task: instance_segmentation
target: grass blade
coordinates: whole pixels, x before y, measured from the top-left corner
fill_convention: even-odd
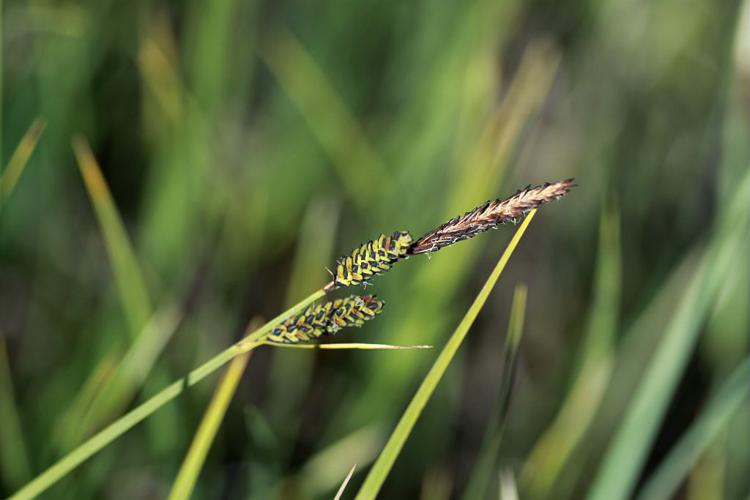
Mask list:
[[[497,264],[466,314],[448,341],[420,386],[400,420],[373,467],[355,499],[362,500],[375,498],[383,484],[402,448],[427,403],[477,316],[536,212],[532,210],[516,232],[500,258]]]
[[[536,48],[524,52],[519,71],[515,76],[505,99],[478,136],[478,140],[469,142],[457,163],[444,206],[443,219],[448,220],[478,201],[495,197],[514,149],[522,143],[523,130],[530,125],[527,120],[539,112],[548,95],[560,62],[559,53]],[[449,328],[447,317],[443,312],[465,286],[465,280],[472,263],[476,262],[483,245],[467,245],[453,252],[452,258],[443,259],[440,266],[426,266],[415,273],[411,279],[430,290],[430,300],[421,308],[408,309],[401,321],[398,335],[388,340],[402,342],[415,328],[423,328],[427,317],[431,318],[430,327],[424,332],[426,344],[433,342],[437,332]],[[386,405],[374,409],[369,401],[378,396],[383,387],[391,387],[400,395],[399,382],[418,377],[419,365],[412,363],[394,364],[384,357],[378,357],[374,362],[370,377],[360,391],[361,395],[332,419],[331,427],[358,427],[375,416],[391,419],[393,411]],[[449,74],[454,66],[441,64],[438,72],[441,80]],[[422,160],[417,153],[406,162],[418,165]],[[428,94],[439,99],[434,88]],[[419,149],[422,145],[413,143],[411,149]],[[433,100],[426,107],[434,108]],[[420,132],[414,140],[419,142]],[[465,175],[466,171],[471,171],[473,175]]]
[[[338,490],[334,498],[334,500],[340,500],[347,485],[356,469],[356,463],[351,469]]]
[[[592,500],[618,500],[627,498],[633,491],[637,478],[670,400],[696,341],[702,324],[718,292],[731,269],[739,247],[746,232],[750,216],[750,172],[739,185],[721,218],[715,234],[668,326],[661,343],[657,347],[650,364],[646,367],[642,381],[605,457],[588,497]]]
[[[11,157],[5,169],[0,176],[0,207],[9,198],[29,161],[35,149],[39,139],[44,130],[46,123],[43,119],[37,118],[31,125],[22,138]]]
[[[553,422],[539,439],[522,470],[520,482],[531,498],[547,498],[560,473],[588,429],[604,396],[614,367],[615,357],[613,351],[617,326],[621,284],[621,266],[619,213],[612,209],[605,209],[601,213],[598,255],[595,278],[595,294],[581,356],[580,367],[568,394]]]
[[[189,387],[211,374],[235,357],[256,348],[271,328],[287,317],[298,312],[326,294],[321,288],[254,332],[248,334],[242,339],[193,370],[184,377],[176,381],[93,436],[58,461],[9,498],[16,500],[24,500],[36,497],[77,467],[86,460],[185,391]]]
[[[238,354],[237,346],[232,346],[191,372],[186,377],[175,382],[98,433],[64,457],[9,498],[14,500],[29,499],[36,497],[87,459],[183,392],[188,387],[193,385],[222,366]]]
[[[391,181],[390,173],[367,138],[359,123],[334,89],[323,71],[301,43],[288,29],[279,27],[274,32],[273,36],[261,45],[260,56],[271,72],[310,125],[310,130],[316,137],[325,151],[329,154],[353,200],[363,207],[367,207],[383,187]]]
[[[117,368],[117,364],[120,360],[121,353],[112,351],[99,361],[93,371],[89,374],[68,408],[56,421],[53,439],[58,449],[67,450],[76,443],[82,433],[82,420],[89,410],[96,404],[97,396],[102,393],[103,388],[109,383]]]
[[[0,477],[3,483],[15,488],[31,478],[31,471],[28,452],[23,436],[19,414],[15,401],[12,381],[7,351],[4,337],[0,334]]]
[[[739,491],[735,496],[730,489],[732,484],[728,474],[728,462],[732,458],[721,449],[721,438],[706,449],[699,460],[691,469],[685,482],[684,493],[684,498],[688,500],[719,499],[725,499],[742,498]],[[721,433],[725,438],[729,433],[725,431]],[[678,498],[677,494],[670,498]]]
[[[218,386],[202,420],[176,478],[169,496],[170,500],[186,499],[190,497],[209,450],[230,403],[242,377],[252,352],[248,352],[234,358],[229,365],[221,381]]]
[[[496,111],[492,114],[477,140],[468,144],[466,158],[460,163],[456,173],[455,186],[451,193],[451,198],[446,207],[446,216],[451,217],[453,212],[459,212],[474,200],[490,195],[489,186],[495,186],[507,169],[513,149],[519,146],[522,130],[533,122],[532,117],[539,112],[548,96],[560,63],[561,56],[545,41],[533,40],[522,54],[519,67],[507,90],[507,94]],[[463,174],[468,169],[475,171],[477,175],[467,176]]]
[[[116,370],[108,372],[98,367],[92,372],[92,376],[105,376],[95,383],[89,380],[84,383],[84,388],[98,386],[98,390],[89,394],[81,394],[74,400],[79,402],[66,413],[64,423],[57,428],[65,431],[58,434],[59,449],[67,451],[101,423],[115,414],[142,384],[179,322],[178,314],[171,306],[156,314],[152,310],[141,269],[119,213],[100,168],[87,143],[81,136],[73,140],[73,147],[86,188],[98,218],[119,294],[119,298],[129,325],[132,344],[122,361],[119,354],[115,355]]]
[[[341,209],[338,201],[321,193],[310,201],[298,230],[297,242],[284,302],[285,308],[301,298],[300,294],[315,287],[320,281],[320,271],[335,262],[334,247]],[[299,416],[298,409],[311,389],[314,382],[314,368],[316,356],[298,355],[296,351],[284,350],[274,350],[272,357],[272,365],[268,368],[269,380],[295,380],[295,384],[287,384],[284,391],[270,391],[264,415],[268,420],[286,428],[286,436],[296,436],[304,422]],[[280,445],[285,453],[279,459],[281,463],[290,464],[292,460],[293,447]],[[358,461],[348,461],[345,470],[334,477],[336,486],[352,462],[362,463]]]
[[[143,384],[162,351],[177,329],[182,315],[175,306],[168,306],[154,315],[119,362],[110,377],[106,377],[102,388],[98,390],[90,405],[73,433],[65,436],[64,449],[77,442],[107,419],[119,413],[130,399]]]
[[[641,500],[655,500],[665,498],[671,498],[684,479],[703,453],[715,440],[719,434],[726,426],[743,401],[748,398],[748,386],[750,386],[750,357],[737,368],[723,385],[706,408],[671,451],[645,485],[638,497]]]
[[[118,290],[125,314],[130,326],[131,337],[135,337],[145,325],[151,315],[151,307],[146,287],[136,258],[125,229],[100,168],[89,146],[83,137],[76,137],[73,142],[73,147],[85,185],[94,207],[103,233],[106,246],[113,269]]]
[[[177,71],[172,62],[177,51],[167,16],[163,13],[157,15],[148,28],[139,45],[137,58],[138,66],[144,86],[144,99],[147,103],[145,120],[147,127],[175,123],[184,117],[184,89]],[[164,131],[154,130],[157,134]],[[159,120],[163,116],[167,120]]]
[[[29,456],[21,429],[20,420],[13,392],[13,385],[4,337],[0,336],[0,438],[0,476],[7,485],[17,486],[28,480],[31,476]],[[4,170],[0,171],[0,210],[14,190],[34,151],[47,122],[39,118],[34,121],[21,139]]]
[[[494,471],[505,427],[506,419],[510,405],[513,384],[515,377],[518,350],[523,333],[523,328],[526,305],[527,291],[526,285],[520,284],[515,287],[503,357],[503,369],[501,377],[500,395],[496,409],[492,416],[480,451],[478,460],[474,467],[463,497],[465,499],[475,499],[484,497],[492,472]]]

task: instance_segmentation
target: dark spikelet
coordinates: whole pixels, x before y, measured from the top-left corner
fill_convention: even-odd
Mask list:
[[[514,221],[540,205],[556,200],[568,193],[573,186],[573,178],[562,181],[544,184],[519,190],[509,198],[490,201],[475,209],[451,220],[425,235],[411,245],[407,254],[414,255],[436,251],[460,241],[471,238],[478,234],[510,221]]]
[[[334,274],[334,280],[326,287],[326,291],[365,283],[371,278],[388,270],[394,262],[407,257],[407,251],[412,242],[412,237],[410,233],[397,231],[389,235],[382,234],[376,239],[363,244],[348,255],[339,258]]]
[[[272,329],[267,338],[270,341],[278,343],[297,343],[315,340],[324,335],[333,334],[344,328],[351,327],[359,327],[382,311],[384,302],[374,295],[358,296],[353,296],[308,307],[303,313],[292,317]]]

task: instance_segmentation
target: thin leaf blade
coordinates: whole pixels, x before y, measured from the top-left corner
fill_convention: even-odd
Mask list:
[[[497,264],[466,314],[446,344],[420,386],[398,423],[356,497],[357,500],[365,500],[375,498],[383,484],[418,419],[465,337],[501,274],[536,212],[532,210],[516,232],[500,258]]]

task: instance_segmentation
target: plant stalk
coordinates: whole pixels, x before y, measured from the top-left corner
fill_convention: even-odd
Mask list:
[[[247,334],[240,340],[193,370],[123,416],[90,438],[39,475],[14,494],[9,500],[24,500],[34,498],[46,490],[86,460],[185,391],[185,389],[197,383],[223,366],[237,356],[250,351],[261,344],[263,340],[274,326],[287,317],[298,312],[325,295],[324,289],[320,289],[253,332]]]

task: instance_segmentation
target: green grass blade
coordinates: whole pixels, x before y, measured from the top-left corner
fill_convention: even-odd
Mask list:
[[[728,499],[741,498],[739,494],[733,496],[729,489],[731,480],[728,476],[728,463],[732,457],[721,449],[721,438],[707,448],[700,458],[690,471],[684,483],[684,491],[681,487],[680,492],[668,498],[679,498],[682,491],[684,492],[683,498],[690,500],[717,499]],[[728,432],[722,432],[722,437],[726,437]]]
[[[469,143],[465,159],[459,163],[459,167],[455,173],[455,182],[444,214],[447,219],[452,217],[483,196],[493,196],[487,187],[496,186],[509,165],[508,161],[514,149],[518,147],[522,132],[532,121],[533,116],[541,109],[548,96],[560,63],[561,56],[547,41],[532,41],[522,54],[520,65],[507,90],[507,94],[496,111],[492,114],[477,140]],[[471,176],[463,175],[469,169],[477,174]]]
[[[105,379],[103,387],[99,390],[73,433],[65,437],[65,449],[79,441],[82,435],[86,435],[105,421],[118,413],[142,386],[162,351],[176,330],[182,316],[175,306],[168,306],[154,315],[118,364],[111,376]]]
[[[217,370],[236,356],[254,349],[275,324],[298,312],[326,294],[321,288],[257,330],[248,334],[242,339],[193,370],[184,377],[173,383],[102,430],[62,458],[9,498],[16,500],[21,500],[34,498],[46,490],[93,455],[182,393],[188,388]]]
[[[85,185],[94,207],[103,233],[106,246],[113,269],[121,302],[130,328],[131,337],[135,338],[145,325],[151,315],[151,307],[146,287],[136,258],[125,229],[100,168],[87,143],[81,136],[73,140],[73,147]]]
[[[297,238],[297,246],[287,289],[285,304],[287,306],[294,304],[297,300],[301,299],[300,294],[318,284],[320,279],[320,269],[331,264],[337,228],[339,224],[341,208],[337,202],[327,197],[322,196],[311,201],[305,213]]]
[[[587,498],[594,500],[623,500],[632,494],[638,476],[665,412],[699,334],[702,325],[728,273],[732,271],[732,261],[737,258],[737,251],[747,230],[750,214],[750,172],[739,185],[721,219],[705,254],[683,296],[649,365],[645,368],[643,378],[607,453]]]
[[[6,346],[4,337],[0,334],[0,477],[4,483],[12,487],[18,487],[31,478],[31,472],[29,456],[23,435],[18,409],[16,405]]]
[[[402,448],[423,410],[488,297],[533,217],[536,211],[530,212],[516,232],[500,258],[497,264],[466,314],[448,341],[420,386],[394,430],[356,497],[357,500],[362,500],[375,498],[383,484]]]
[[[232,346],[188,374],[185,378],[175,382],[98,433],[63,458],[21,489],[10,498],[15,500],[30,499],[36,497],[87,459],[183,392],[188,387],[193,385],[222,366],[238,354],[237,346]]]
[[[271,72],[310,125],[310,129],[339,171],[340,176],[352,199],[363,207],[369,207],[380,191],[392,180],[390,173],[367,138],[361,126],[338,94],[320,67],[296,37],[287,29],[279,27],[260,49],[260,56]]]
[[[74,445],[81,432],[81,421],[88,410],[94,405],[98,395],[102,392],[102,388],[111,380],[120,359],[121,353],[113,351],[100,359],[93,371],[89,375],[67,409],[56,421],[53,439],[58,449],[67,450]]]
[[[294,303],[301,298],[300,294],[315,287],[320,281],[322,270],[336,260],[333,252],[341,209],[339,200],[321,193],[309,202],[297,231],[295,254],[289,279],[286,285],[285,307]],[[295,380],[295,384],[286,384],[284,391],[270,391],[263,417],[284,428],[286,436],[296,436],[304,422],[299,416],[298,409],[314,383],[314,368],[317,356],[296,355],[294,351],[286,350],[275,350],[272,356],[272,363],[268,371],[269,380]],[[292,462],[293,446],[280,444],[279,462],[288,464]],[[336,477],[336,483],[344,475],[345,471]]]
[[[194,94],[208,118],[215,118],[218,106],[227,101],[229,92],[228,68],[231,63],[231,55],[245,47],[238,47],[233,40],[233,24],[240,12],[237,0],[223,0],[206,4],[190,4],[185,30],[182,35],[185,39],[187,62],[186,67]]]
[[[505,99],[478,136],[478,140],[470,143],[458,161],[446,197],[441,218],[448,220],[480,201],[499,196],[498,187],[512,153],[523,141],[523,131],[529,127],[528,118],[538,113],[547,97],[560,61],[559,53],[531,48],[524,52],[519,71],[514,77]],[[399,321],[400,327],[388,341],[404,343],[409,335],[418,328],[424,329],[425,343],[431,343],[439,332],[449,327],[448,315],[444,314],[460,291],[465,288],[466,278],[484,245],[468,244],[462,247],[455,247],[450,258],[437,256],[441,265],[424,266],[411,276],[410,281],[430,290],[430,300],[425,302],[422,308],[410,308]],[[361,395],[332,419],[331,427],[358,427],[375,416],[391,419],[393,411],[388,404],[373,408],[371,401],[379,397],[383,387],[393,387],[398,395],[401,391],[398,384],[402,381],[419,377],[420,365],[415,363],[394,364],[383,356],[374,361],[367,383],[359,391]],[[412,160],[417,163],[421,161],[418,156]],[[420,133],[413,139],[419,141]],[[466,175],[466,171],[471,171],[473,175]],[[420,147],[414,143],[410,147]]]
[[[513,384],[515,377],[518,350],[523,333],[523,328],[526,305],[527,291],[526,285],[520,284],[515,287],[503,357],[503,368],[501,379],[500,393],[498,403],[490,421],[477,462],[474,466],[463,497],[466,500],[483,498],[487,489],[492,473],[495,468],[510,405]]]
[[[123,309],[130,328],[132,344],[122,360],[116,355],[117,369],[106,373],[98,366],[92,373],[91,377],[103,377],[95,382],[91,380],[85,382],[84,387],[99,387],[95,392],[83,393],[75,398],[76,404],[63,417],[58,438],[59,449],[67,451],[114,413],[129,400],[145,379],[169,339],[176,329],[179,319],[175,310],[171,306],[153,315],[142,272],[118,211],[99,166],[84,138],[75,138],[73,145],[85,185],[99,220]]]
[[[715,440],[739,408],[742,402],[748,398],[748,387],[750,387],[750,358],[748,358],[734,371],[700,415],[670,452],[644,486],[638,497],[641,500],[655,500],[672,497],[682,482],[703,453]]]
[[[176,51],[166,15],[157,15],[148,28],[147,28],[139,46],[137,58],[138,66],[144,86],[144,100],[146,104],[146,110],[145,127],[149,127],[153,121],[159,121],[156,117],[163,115],[168,123],[174,123],[184,117],[184,97],[185,91],[177,71],[172,62],[172,56]],[[154,133],[164,132],[155,130]]]
[[[236,357],[232,360],[216,390],[213,398],[208,407],[179,471],[169,495],[169,500],[178,500],[190,498],[206,457],[241,379],[251,355],[253,351],[249,351],[244,354]]]
[[[22,138],[8,162],[5,169],[0,176],[0,207],[9,198],[29,161],[35,149],[39,139],[44,130],[46,122],[38,117],[31,125]]]
[[[617,327],[621,285],[621,267],[619,214],[614,209],[605,209],[601,213],[598,256],[595,278],[595,290],[578,372],[567,396],[554,420],[536,444],[521,472],[521,483],[525,491],[533,498],[547,498],[564,466],[588,429],[605,394],[614,366],[615,358],[613,349]]]

